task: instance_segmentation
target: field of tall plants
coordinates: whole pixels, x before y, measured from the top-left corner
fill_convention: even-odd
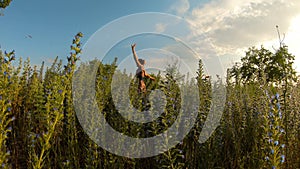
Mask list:
[[[142,96],[137,92],[138,82],[134,76],[125,71],[117,70],[117,60],[109,64],[96,60],[85,63],[80,63],[81,44],[82,33],[78,33],[73,39],[70,56],[66,57],[67,65],[57,58],[49,68],[32,66],[29,59],[24,61],[16,56],[14,52],[0,51],[0,164],[2,168],[51,168],[55,169],[62,168],[102,168],[107,169],[128,168],[177,168],[237,169],[242,168],[256,169],[260,168],[277,169],[293,169],[300,168],[300,93],[300,82],[291,68],[294,57],[288,53],[287,46],[282,45],[277,51],[271,52],[265,49],[250,48],[245,57],[241,60],[241,64],[237,64],[227,71],[226,80],[220,79],[213,81],[204,73],[202,60],[199,60],[199,66],[196,77],[190,78],[179,73],[176,65],[168,65],[163,73],[153,74],[155,81],[146,80],[148,90],[154,92],[158,89],[165,95],[164,101],[159,98],[150,98],[158,95],[148,95]],[[81,111],[86,111],[86,122],[80,122],[73,105],[78,103],[73,99],[72,84],[73,78],[77,71],[89,69],[89,65],[98,65],[95,85],[81,80],[81,76],[77,76],[79,92],[75,93],[78,97],[85,97],[86,93],[91,92],[87,86],[95,86],[97,105],[106,120],[115,130],[131,137],[140,138],[152,137],[164,131],[171,126],[180,115],[181,108],[186,112],[197,111],[196,123],[183,140],[174,147],[156,156],[144,158],[130,158],[113,154],[96,144],[83,129],[88,126],[81,126],[87,123],[90,127],[97,126],[102,126],[102,122],[90,123],[98,117],[89,115],[91,105],[86,102],[80,106]],[[226,102],[220,124],[209,139],[201,145],[198,141],[212,103],[212,92],[217,88],[226,88]],[[115,103],[126,104],[126,93],[130,99],[130,106],[126,107],[126,111],[131,112],[135,109],[153,111],[155,102],[161,102],[164,107],[161,115],[151,122],[143,123],[135,123],[123,117],[118,113]],[[199,106],[195,107],[190,102],[196,96],[184,95],[181,90],[198,91]],[[130,88],[127,90],[111,85],[113,80],[118,84],[130,82]],[[115,138],[101,138],[101,141],[111,142]],[[150,149],[154,146],[163,147],[167,145],[150,145],[144,148]],[[136,151],[131,149],[123,151]],[[188,117],[189,113],[182,116]],[[87,74],[85,79],[91,75]]]

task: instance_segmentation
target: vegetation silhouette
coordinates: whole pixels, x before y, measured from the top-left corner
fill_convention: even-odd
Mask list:
[[[128,112],[134,109],[142,110],[142,103],[137,90],[139,82],[130,75],[116,70],[116,62],[105,64],[96,60],[76,66],[81,52],[81,41],[82,33],[78,33],[74,38],[71,48],[71,53],[65,65],[57,57],[51,67],[44,70],[31,65],[29,59],[24,61],[20,58],[18,67],[14,65],[16,57],[14,52],[0,52],[0,163],[3,168],[164,168],[270,168],[300,168],[300,137],[299,130],[300,122],[299,105],[300,89],[299,77],[294,77],[292,66],[293,55],[288,52],[286,45],[273,52],[263,49],[250,48],[246,53],[246,57],[242,61],[242,66],[229,69],[225,85],[221,78],[214,82],[204,74],[202,61],[200,59],[197,76],[187,80],[175,71],[176,67],[166,68],[165,77],[161,74],[153,75],[156,80],[152,81],[145,80],[149,94],[157,89],[162,90],[166,97],[166,105],[162,114],[152,122],[140,124],[126,119],[119,114],[113,101],[113,97],[122,102],[129,98],[132,106],[128,108]],[[138,138],[151,137],[166,130],[180,114],[178,109],[187,109],[186,113],[192,110],[193,106],[180,106],[189,101],[189,96],[183,95],[180,90],[199,91],[199,104],[197,121],[184,140],[174,147],[157,156],[140,159],[131,159],[115,155],[99,147],[86,134],[78,120],[73,106],[72,83],[73,77],[79,69],[90,69],[90,64],[99,64],[97,76],[95,80],[97,105],[111,126],[116,130],[129,136]],[[198,141],[202,129],[211,105],[213,89],[222,86],[226,87],[227,92],[225,109],[219,126],[208,140],[201,145]],[[118,75],[117,83],[121,84],[130,79],[129,96],[124,97],[123,90],[111,87],[113,75]],[[100,124],[95,124],[93,120],[98,118],[87,115],[91,108],[90,104],[83,104],[80,108],[86,112],[86,123],[92,128]],[[88,86],[85,90],[78,90],[78,95],[84,97],[90,90],[91,83],[83,81],[77,84]],[[164,147],[164,145],[150,145],[146,148]],[[150,113],[155,105],[151,103],[154,99],[150,100],[151,105],[149,109]],[[116,90],[118,95],[112,96],[112,90]],[[268,63],[262,60],[268,58]],[[123,151],[137,151],[132,149]],[[115,138],[104,138],[110,140]]]

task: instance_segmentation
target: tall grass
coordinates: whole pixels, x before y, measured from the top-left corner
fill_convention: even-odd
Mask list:
[[[149,90],[160,89],[165,96],[165,107],[161,116],[152,122],[140,124],[128,120],[119,114],[114,103],[114,98],[122,105],[126,99],[126,91],[111,85],[114,75],[117,85],[130,81],[129,96],[131,104],[126,110],[133,113],[135,108],[141,110],[147,101],[140,97],[136,89],[138,84],[130,74],[117,70],[116,61],[110,64],[105,64],[97,60],[86,63],[82,63],[76,68],[76,63],[79,59],[81,48],[80,39],[83,35],[80,33],[75,36],[71,48],[71,53],[65,66],[57,58],[51,67],[44,70],[31,66],[29,59],[24,62],[20,59],[19,66],[12,66],[15,59],[15,52],[0,52],[0,162],[1,168],[150,168],[225,168],[300,168],[300,112],[300,103],[298,99],[300,95],[300,83],[290,83],[283,86],[261,81],[252,81],[248,83],[243,83],[237,78],[228,76],[225,84],[220,80],[212,84],[211,78],[204,78],[203,66],[200,59],[197,75],[194,79],[187,80],[180,75],[175,67],[169,66],[165,72],[155,75],[156,81],[146,81]],[[72,93],[72,78],[77,69],[90,69],[91,64],[98,64],[96,83],[96,97],[99,110],[103,113],[111,126],[118,131],[130,136],[139,138],[154,136],[166,130],[180,114],[180,110],[184,109],[188,112],[193,111],[193,105],[188,105],[191,96],[181,94],[180,89],[190,91],[199,90],[199,102],[197,122],[187,136],[177,145],[161,154],[153,157],[134,159],[118,156],[107,151],[98,146],[84,131],[74,111]],[[227,87],[226,103],[220,125],[206,143],[199,144],[198,140],[212,103],[212,88]],[[87,116],[90,108],[89,104],[83,104],[80,108],[86,111],[86,122],[91,129],[103,124],[97,124],[92,120],[98,117]],[[149,102],[153,105],[164,100],[149,95]],[[167,147],[167,141],[161,145],[148,145],[146,149]],[[77,94],[84,96],[90,89],[85,87],[85,91],[80,89]],[[89,82],[82,82],[77,85],[92,86]],[[101,141],[109,141],[115,138],[101,138]],[[137,151],[133,149],[125,151]],[[151,112],[153,107],[149,107]]]

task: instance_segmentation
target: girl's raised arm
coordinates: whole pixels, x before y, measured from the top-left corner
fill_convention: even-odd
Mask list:
[[[142,66],[140,62],[138,60],[137,53],[136,55],[135,48],[136,44],[133,44],[131,45],[133,56],[137,66],[140,67]]]

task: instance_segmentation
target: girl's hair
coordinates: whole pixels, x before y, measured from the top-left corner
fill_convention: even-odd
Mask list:
[[[145,60],[143,59],[138,59],[138,60],[143,66],[145,64]]]

